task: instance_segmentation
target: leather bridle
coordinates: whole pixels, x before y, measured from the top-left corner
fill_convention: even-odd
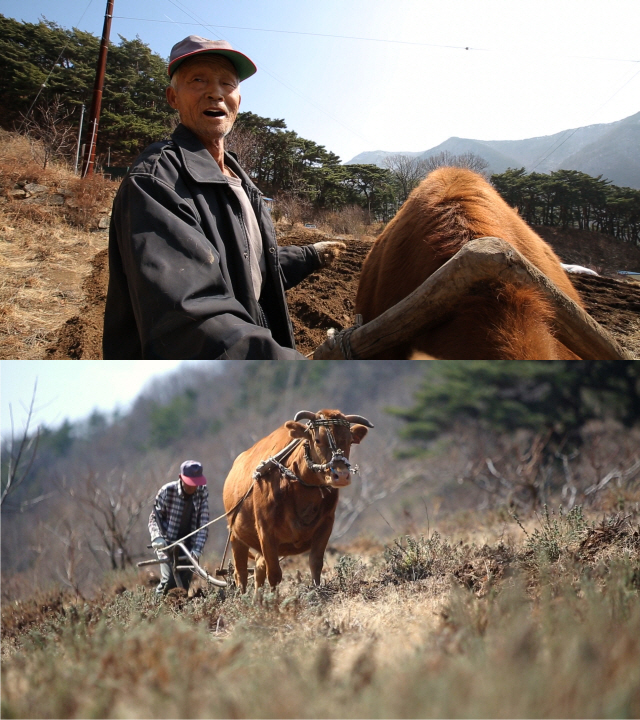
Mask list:
[[[329,418],[319,415],[317,419],[307,421],[307,427],[309,431],[317,431],[319,427],[324,427],[331,452],[331,458],[328,462],[320,464],[314,463],[311,455],[310,440],[306,440],[304,444],[304,455],[307,466],[313,473],[323,473],[329,470],[336,475],[335,465],[341,461],[352,475],[358,472],[358,466],[351,467],[349,459],[344,455],[344,451],[338,447],[335,438],[332,427],[337,425],[349,428],[351,424],[348,420],[341,418]],[[314,433],[314,440],[317,447],[319,444],[319,433]]]

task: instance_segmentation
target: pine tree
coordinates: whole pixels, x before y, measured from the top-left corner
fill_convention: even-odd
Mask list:
[[[564,441],[579,442],[578,432],[590,419],[610,417],[630,427],[640,422],[640,369],[635,362],[563,361],[508,362],[504,361],[448,361],[434,364],[435,372],[430,373],[415,397],[415,404],[409,408],[392,408],[392,412],[407,422],[401,434],[409,444],[407,454],[421,455],[437,437],[460,424],[471,423],[498,433],[508,433],[520,429],[551,432],[556,444]]]

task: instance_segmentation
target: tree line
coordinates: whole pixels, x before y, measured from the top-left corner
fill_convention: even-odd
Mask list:
[[[233,130],[227,141],[227,147],[237,154],[239,161],[263,192],[270,196],[280,196],[282,200],[296,203],[308,211],[317,210],[337,210],[355,204],[364,207],[372,219],[388,220],[395,213],[393,183],[393,173],[387,169],[367,164],[342,165],[339,156],[313,141],[301,137],[287,127],[284,120],[265,118],[250,112],[239,113]]]
[[[49,140],[47,158],[71,161],[75,153],[75,139],[83,105],[90,106],[100,40],[97,36],[77,29],[67,30],[45,19],[37,23],[22,22],[0,15],[0,102],[4,110],[0,120],[0,128],[28,132],[38,140]],[[284,200],[295,199],[297,204],[316,209],[338,209],[355,203],[366,209],[370,217],[386,220],[395,212],[392,172],[372,165],[343,166],[339,157],[325,148],[288,130],[284,120],[265,118],[249,112],[240,114],[229,145],[266,195],[282,195]],[[128,166],[149,143],[168,137],[177,124],[177,115],[166,102],[165,89],[168,82],[165,59],[155,53],[138,37],[132,40],[119,36],[119,43],[110,43],[104,88],[97,149],[98,166],[104,166],[110,156],[112,165]]]
[[[3,110],[0,126],[8,130],[18,129],[30,120],[36,125],[47,125],[47,115],[51,116],[54,104],[64,109],[64,114],[58,113],[54,121],[72,126],[76,135],[83,103],[88,108],[91,102],[100,40],[96,35],[76,29],[68,30],[44,19],[37,23],[24,23],[0,15],[0,100]],[[166,75],[166,62],[138,38],[129,41],[121,36],[118,44],[110,43],[102,106],[97,151],[105,164],[109,149],[113,164],[127,164],[148,144],[166,135],[174,114],[165,99]],[[88,124],[85,117],[85,131]]]
[[[446,152],[430,157],[387,156],[384,167],[368,164],[343,165],[336,154],[288,129],[284,119],[265,118],[250,112],[240,113],[227,143],[265,195],[279,199],[275,210],[292,220],[311,218],[320,213],[355,208],[364,222],[388,221],[428,172],[442,165],[463,166],[484,174],[488,163],[472,153],[456,156]],[[0,120],[0,126],[8,130],[20,129],[48,145],[44,158],[73,160],[81,107],[90,105],[100,38],[77,29],[67,30],[45,19],[37,23],[24,23],[0,15],[0,101],[4,110]],[[177,116],[165,100],[166,62],[137,36],[133,41],[120,36],[118,43],[110,43],[97,148],[98,166],[109,164],[127,167],[149,143],[168,137],[177,124]],[[598,230],[635,244],[640,243],[640,190],[615,187],[608,181],[575,171],[561,170],[545,175],[520,168],[491,176],[491,182],[510,205],[517,207],[522,217],[531,224]]]
[[[472,485],[483,494],[490,506],[529,511],[553,500],[570,509],[576,504],[618,503],[621,510],[627,497],[637,500],[640,478],[637,429],[640,424],[640,371],[635,362],[571,361],[542,361],[514,363],[489,361],[442,361],[416,392],[411,406],[390,408],[391,412],[405,421],[400,433],[405,443],[398,453],[401,458],[423,458],[426,463],[436,454],[462,455],[457,483],[468,489]]]
[[[529,224],[556,227],[601,231],[624,241],[640,245],[640,190],[615,186],[601,176],[593,177],[575,170],[558,170],[547,175],[534,172],[527,174],[523,167],[492,175],[491,181],[503,198],[512,206],[517,208],[520,214]]]

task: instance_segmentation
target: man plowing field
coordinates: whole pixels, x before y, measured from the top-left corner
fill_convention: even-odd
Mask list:
[[[178,480],[168,483],[161,488],[156,496],[148,525],[153,547],[160,560],[168,560],[165,548],[188,535],[192,535],[183,542],[197,563],[201,555],[208,536],[208,528],[209,516],[207,482],[200,463],[195,461],[184,461],[181,466]],[[157,595],[162,596],[177,585],[176,579],[169,562],[160,564],[161,580],[156,590]],[[185,570],[178,573],[183,588],[188,590],[193,575],[191,571]],[[179,552],[176,547],[168,552]],[[198,528],[199,532],[192,534]]]

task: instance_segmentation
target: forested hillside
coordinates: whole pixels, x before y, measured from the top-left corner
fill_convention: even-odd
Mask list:
[[[19,129],[49,143],[52,157],[70,162],[74,155],[81,105],[90,106],[100,38],[86,32],[63,29],[53,22],[23,23],[0,15],[0,102],[5,110],[0,119],[0,127],[9,130]],[[288,129],[284,120],[264,118],[247,111],[240,114],[227,146],[239,155],[241,162],[268,196],[281,195],[280,212],[291,216],[309,209],[338,209],[354,204],[366,210],[368,216],[387,220],[395,210],[391,173],[387,170],[365,165],[341,166],[339,157],[322,146]],[[128,166],[145,146],[168,136],[177,123],[177,115],[166,102],[165,91],[168,81],[165,61],[139,38],[132,40],[120,37],[118,44],[110,42],[97,147],[97,165],[104,167],[109,157],[111,165]]]
[[[10,131],[24,125],[25,116],[35,101],[32,116],[36,124],[45,125],[54,121],[59,126],[74,126],[74,137],[60,151],[68,156],[76,154],[74,144],[83,103],[88,108],[91,102],[100,39],[92,34],[75,29],[67,30],[52,22],[24,23],[0,15],[0,100],[3,110],[0,126]],[[167,134],[173,112],[165,100],[166,62],[138,38],[131,40],[120,37],[119,43],[110,43],[97,150],[103,166],[110,147],[112,164],[128,164],[149,143]],[[48,120],[57,98],[60,102],[55,118]]]
[[[509,205],[516,208],[528,224],[565,229],[574,228],[603,232],[636,246],[640,244],[640,190],[616,187],[600,177],[595,178],[575,170],[559,170],[547,175],[535,172],[526,174],[524,168],[507,170],[504,174],[491,176],[492,183]]]
[[[274,217],[286,217],[292,222],[348,208],[358,210],[364,222],[388,221],[422,178],[431,170],[443,164],[459,165],[482,171],[491,159],[481,157],[481,151],[442,152],[427,158],[396,156],[387,157],[382,168],[372,164],[342,164],[337,154],[287,128],[284,118],[265,118],[251,112],[240,113],[226,146],[238,154],[241,163],[266,195],[277,198]],[[90,105],[99,39],[90,33],[62,28],[52,22],[22,23],[0,15],[0,101],[4,109],[0,127],[9,130],[18,129],[45,144],[45,158],[73,162],[81,105]],[[121,37],[109,50],[97,149],[97,166],[128,166],[148,143],[168,137],[178,119],[165,100],[166,62],[139,38],[131,40]],[[492,176],[492,182],[511,205],[518,207],[528,223],[599,230],[638,245],[640,229],[640,190],[614,187],[610,182],[574,171],[559,170],[548,175],[533,173],[527,175],[523,167]]]
[[[481,506],[500,514],[515,511],[525,515],[547,503],[637,511],[640,473],[640,371],[635,363],[356,362],[348,363],[233,363],[185,367],[147,388],[129,411],[111,416],[95,413],[84,421],[40,430],[34,463],[29,468],[30,450],[21,459],[26,479],[15,491],[9,492],[2,507],[2,553],[3,593],[18,592],[20,584],[60,582],[87,591],[106,570],[126,567],[146,555],[147,523],[151,500],[160,486],[176,477],[181,460],[195,458],[202,460],[209,481],[211,517],[222,513],[221,487],[235,457],[299,411],[333,408],[366,416],[375,426],[351,455],[361,472],[342,493],[332,541],[363,536],[385,539]],[[220,559],[225,538],[223,522],[212,527],[205,554],[212,563]],[[2,486],[5,491],[11,448],[5,443],[2,454]]]

